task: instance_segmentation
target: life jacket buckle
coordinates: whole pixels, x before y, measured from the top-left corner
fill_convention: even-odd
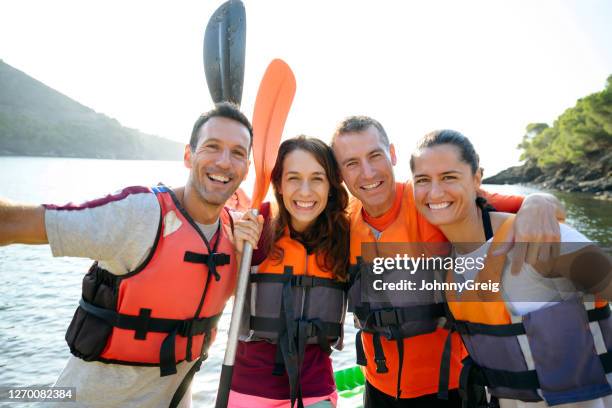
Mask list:
[[[214,252],[208,256],[213,258],[212,259],[216,266],[221,266],[226,265],[230,263],[230,255],[224,253],[220,253]]]
[[[178,328],[176,333],[184,337],[188,337],[193,335],[193,324],[194,320],[192,319],[188,319],[190,320],[184,320],[180,323]]]
[[[389,371],[388,367],[386,365],[386,359],[376,359],[374,360],[377,366],[376,372],[379,373],[388,373]]]
[[[302,320],[300,326],[300,330],[304,330],[306,334],[307,337],[313,337],[317,336],[318,330],[317,326],[315,325],[313,321],[309,320],[308,321],[304,320]]]
[[[475,334],[470,330],[470,326],[466,322],[455,320],[453,320],[450,326],[445,328],[449,329],[447,330],[455,331],[461,334],[470,335]]]
[[[375,324],[380,327],[391,326],[395,326],[399,324],[399,317],[397,313],[397,310],[393,309],[385,309],[378,311],[374,312],[374,316]]]
[[[299,287],[313,287],[314,285],[314,278],[310,276],[300,275],[296,275],[294,276],[293,277],[293,285]]]

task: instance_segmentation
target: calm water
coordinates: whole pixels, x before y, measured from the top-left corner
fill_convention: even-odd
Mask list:
[[[49,246],[14,246],[0,247],[0,372],[0,386],[52,385],[62,369],[69,354],[64,338],[66,328],[71,319],[80,296],[81,279],[92,261],[84,259],[52,258]],[[183,185],[188,173],[179,162],[90,160],[86,159],[23,158],[0,158],[0,197],[34,203],[55,203],[78,202],[97,197],[130,185],[154,185],[161,181],[168,185]],[[586,195],[558,194],[568,210],[569,223],[597,242],[612,243],[612,207],[609,202],[595,200]],[[211,406],[215,398],[231,308],[227,307],[220,324],[219,335],[211,350],[209,359],[194,381],[194,406]],[[346,328],[345,350],[334,354],[335,369],[354,365],[354,330],[351,323]],[[517,186],[487,186],[488,190],[517,194],[524,194],[535,190]],[[350,315],[346,321],[352,322]]]

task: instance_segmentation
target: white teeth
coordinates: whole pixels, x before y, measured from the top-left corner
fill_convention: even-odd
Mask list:
[[[295,202],[298,207],[305,208],[311,208],[315,205],[315,201],[295,201]]]
[[[428,204],[431,210],[438,210],[446,208],[452,204],[449,202],[445,202],[441,203],[430,203]]]
[[[371,184],[365,185],[364,185],[360,188],[367,190],[369,190],[378,187],[383,182],[376,182]]]
[[[230,180],[229,177],[218,175],[210,174],[209,177],[214,180],[217,181],[225,183],[229,181]]]

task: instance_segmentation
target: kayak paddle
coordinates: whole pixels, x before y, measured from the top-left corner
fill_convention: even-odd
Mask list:
[[[241,102],[244,77],[246,36],[246,17],[243,3],[239,0],[229,0],[221,5],[214,13],[209,20],[205,30],[203,55],[204,63],[204,69],[209,90],[214,102],[229,101],[239,106]]]
[[[256,178],[252,200],[252,211],[256,213],[265,197],[270,183],[271,173],[275,163],[283,130],[296,89],[295,77],[289,66],[283,60],[275,59],[269,65],[260,84],[255,103],[253,118],[253,152]],[[236,293],[233,306],[230,326],[228,334],[228,340],[221,372],[220,381],[215,408],[227,408],[238,340],[238,332],[242,316],[249,278],[253,246],[245,242],[240,266]]]

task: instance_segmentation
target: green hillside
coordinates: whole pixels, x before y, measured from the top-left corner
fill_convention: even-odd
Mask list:
[[[88,158],[182,160],[184,145],[157,136],[145,134],[137,130],[123,127],[118,121],[82,105],[0,60],[0,155],[79,157]]]
[[[522,150],[521,160],[525,160],[525,164],[507,169],[492,177],[482,180],[486,183],[501,184],[531,183],[547,189],[555,189],[563,191],[595,193],[612,200],[612,75],[607,78],[607,83],[604,90],[586,96],[578,100],[574,106],[567,109],[550,126],[545,123],[532,123],[528,125],[522,141],[518,148]]]
[[[518,147],[523,150],[521,159],[535,161],[540,168],[552,167],[568,163],[577,164],[582,162],[609,150],[612,146],[612,75],[607,78],[606,88],[602,91],[591,94],[578,100],[575,106],[568,109],[558,117],[551,127],[545,123],[532,123],[527,126],[527,132],[522,142]]]

